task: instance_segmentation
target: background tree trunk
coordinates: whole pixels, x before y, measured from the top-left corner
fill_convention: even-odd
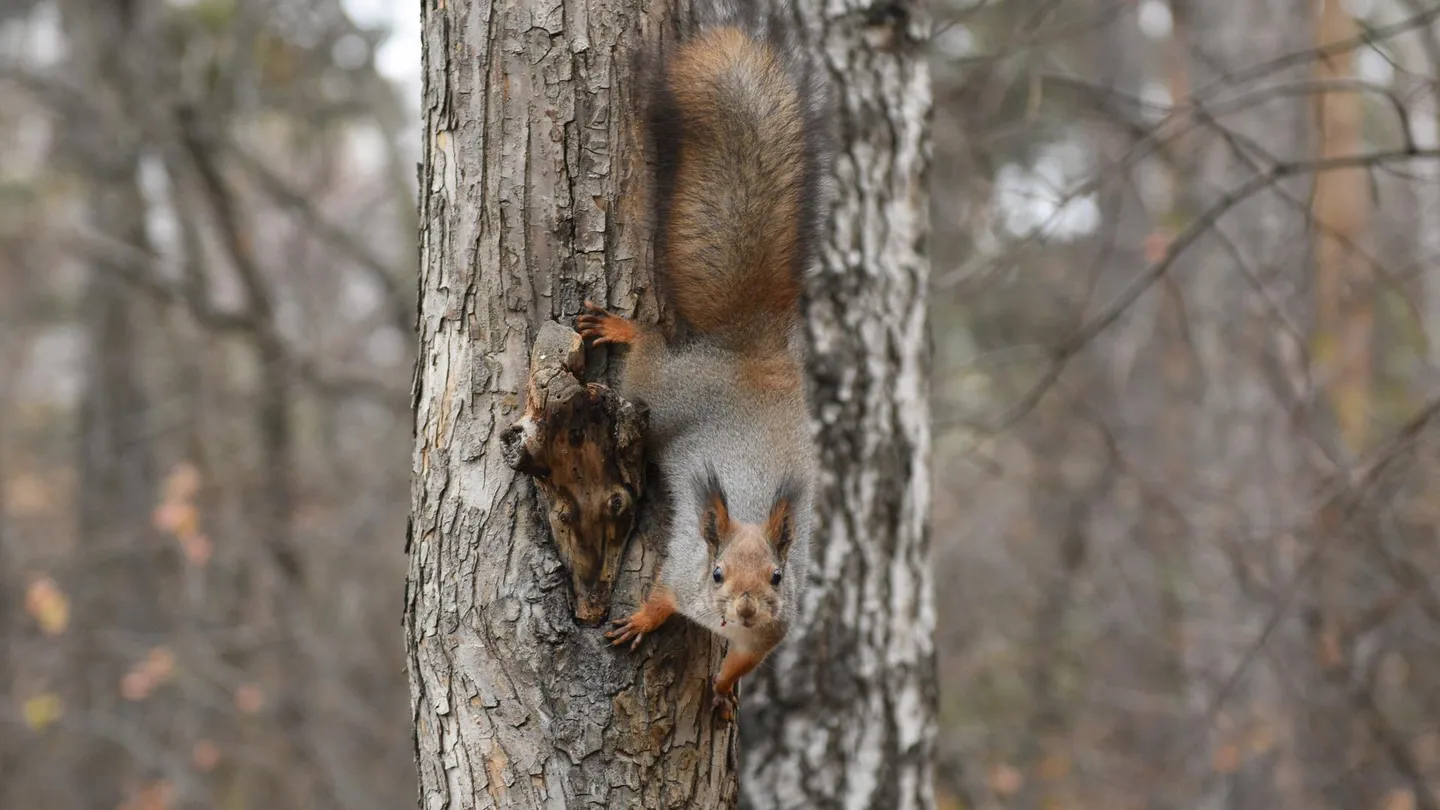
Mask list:
[[[1370,178],[1363,166],[1319,174],[1316,178],[1311,203],[1315,225],[1315,329],[1326,338],[1313,343],[1343,448],[1351,454],[1364,453],[1370,426],[1374,316],[1370,257],[1363,242],[1370,228]],[[1320,158],[1333,159],[1359,153],[1363,144],[1364,98],[1356,92],[1329,92],[1317,98],[1317,153]],[[1339,0],[1323,3],[1318,13],[1317,46],[1324,47],[1353,38],[1360,28],[1350,13]],[[1355,51],[1345,51],[1316,63],[1316,80],[1336,85],[1355,80]]]
[[[741,720],[745,802],[753,808],[921,808],[933,806],[932,761],[934,737],[933,602],[929,560],[929,347],[927,342],[929,193],[927,187],[931,98],[928,69],[919,46],[928,36],[929,22],[922,4],[800,1],[796,8],[835,87],[837,112],[836,191],[820,272],[808,291],[812,397],[824,473],[817,502],[820,513],[808,595],[800,626],[744,688]]]
[[[1295,746],[1287,736],[1285,688],[1294,689],[1307,661],[1298,624],[1284,609],[1284,594],[1295,576],[1300,549],[1314,540],[1297,527],[1307,527],[1314,479],[1308,456],[1317,439],[1294,413],[1302,392],[1296,362],[1311,320],[1306,269],[1307,200],[1314,177],[1283,179],[1232,208],[1176,267],[1173,277],[1187,304],[1185,316],[1202,384],[1193,412],[1193,488],[1187,517],[1192,528],[1184,653],[1189,673],[1192,733],[1184,742],[1195,781],[1190,805],[1199,808],[1274,808],[1314,806],[1296,799]],[[1217,115],[1197,143],[1195,171],[1186,187],[1187,209],[1208,211],[1230,191],[1278,161],[1304,160],[1312,155],[1313,100],[1277,97],[1229,115]],[[1299,52],[1314,42],[1314,4],[1300,0],[1271,0],[1227,9],[1203,2],[1186,5],[1195,41],[1214,43],[1204,55],[1192,50],[1190,70],[1198,89],[1283,53]],[[1306,67],[1274,72],[1274,83],[1304,79]],[[1268,655],[1254,655],[1257,639],[1264,639]]]
[[[569,582],[537,503],[535,486],[502,462],[499,435],[523,407],[530,345],[545,320],[571,324],[585,297],[653,319],[645,169],[629,56],[654,41],[660,10],[635,0],[597,0],[583,4],[428,2],[423,7],[425,157],[420,178],[421,249],[413,496],[406,625],[421,807],[729,807],[737,792],[734,728],[716,726],[707,682],[724,649],[702,630],[675,620],[632,653],[609,646],[600,629],[576,624]],[[643,513],[612,602],[612,617],[633,610],[654,565],[653,545],[644,541],[648,510]]]
[[[107,261],[90,263],[80,310],[86,333],[88,367],[81,401],[77,447],[79,476],[78,539],[92,563],[69,587],[78,595],[74,670],[82,674],[74,700],[98,728],[73,768],[88,777],[74,784],[72,798],[80,805],[112,808],[157,772],[157,763],[138,754],[129,741],[140,738],[153,746],[166,737],[165,721],[121,697],[119,685],[140,650],[160,637],[168,625],[161,595],[166,572],[150,558],[159,540],[149,521],[159,482],[154,442],[150,440],[150,403],[145,384],[145,345],[140,324],[157,316],[148,302],[135,300]],[[65,32],[73,44],[75,73],[98,88],[107,110],[124,110],[132,103],[131,91],[142,67],[131,49],[143,50],[154,20],[150,3],[66,4],[64,10]],[[141,143],[137,128],[128,126],[96,138],[80,138],[67,155],[78,165],[88,158],[104,169],[90,194],[85,216],[94,230],[127,245],[149,246],[145,226],[146,207],[138,183]]]

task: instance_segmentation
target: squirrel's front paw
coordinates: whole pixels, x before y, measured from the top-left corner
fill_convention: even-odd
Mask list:
[[[631,641],[630,647],[632,651],[637,648],[647,633],[652,630],[643,613],[638,611],[627,618],[611,621],[617,628],[606,633],[605,637],[613,640],[612,645],[617,646],[623,644],[627,641]]]
[[[582,337],[590,339],[593,345],[601,345],[609,343],[626,344],[633,342],[636,336],[636,328],[632,321],[614,315],[588,300],[584,303],[586,312],[576,317],[577,330]]]
[[[719,718],[722,722],[728,723],[732,721],[738,708],[738,701],[734,689],[722,692],[713,679],[712,686],[714,693],[712,704],[713,709],[718,712]]]

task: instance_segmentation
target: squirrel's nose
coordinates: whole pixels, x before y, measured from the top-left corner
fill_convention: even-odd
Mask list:
[[[755,602],[749,597],[748,592],[742,595],[736,608],[737,615],[743,619],[748,619],[753,617],[756,612]]]

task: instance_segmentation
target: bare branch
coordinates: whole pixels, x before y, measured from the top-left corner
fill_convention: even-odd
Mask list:
[[[992,430],[1004,430],[1024,417],[1059,378],[1067,361],[1078,353],[1097,335],[1112,326],[1136,300],[1169,271],[1184,251],[1208,232],[1226,213],[1245,200],[1288,177],[1347,168],[1377,166],[1390,162],[1420,159],[1440,159],[1440,149],[1406,149],[1332,158],[1277,163],[1268,170],[1255,176],[1227,194],[1200,216],[1172,241],[1163,257],[1131,281],[1100,314],[1081,327],[1068,339],[1054,349],[1048,368]]]
[[[165,281],[153,268],[158,258],[148,252],[88,229],[76,228],[69,237],[76,248],[115,271],[129,284],[161,303],[184,306],[188,314],[201,326],[218,334],[243,334],[255,341],[279,348],[286,365],[299,380],[314,390],[327,396],[366,399],[398,413],[408,412],[410,395],[407,390],[388,386],[370,379],[339,376],[321,370],[315,360],[303,357],[287,347],[270,326],[260,323],[249,313],[218,310],[207,300],[197,297],[190,287]]]

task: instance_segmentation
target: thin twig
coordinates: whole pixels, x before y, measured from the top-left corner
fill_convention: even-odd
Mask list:
[[[218,309],[208,302],[193,295],[182,285],[166,281],[153,270],[159,258],[148,252],[89,229],[75,228],[68,239],[78,249],[115,272],[128,284],[163,304],[184,306],[187,312],[199,325],[216,334],[249,334],[254,339],[270,342],[281,350],[284,363],[298,380],[317,392],[332,397],[366,399],[395,412],[406,412],[409,407],[409,391],[364,378],[339,376],[322,371],[314,360],[300,355],[284,344],[282,339],[247,313]]]
[[[1390,161],[1418,159],[1440,159],[1440,149],[1405,149],[1346,156],[1277,163],[1267,171],[1256,175],[1221,198],[1172,241],[1163,257],[1133,279],[1098,316],[1081,327],[1069,338],[1053,350],[1050,364],[1044,373],[994,429],[1004,430],[1028,414],[1060,376],[1067,361],[1082,350],[1095,336],[1112,326],[1136,300],[1169,271],[1182,253],[1212,228],[1231,209],[1259,192],[1288,177],[1359,167],[1380,165]]]

